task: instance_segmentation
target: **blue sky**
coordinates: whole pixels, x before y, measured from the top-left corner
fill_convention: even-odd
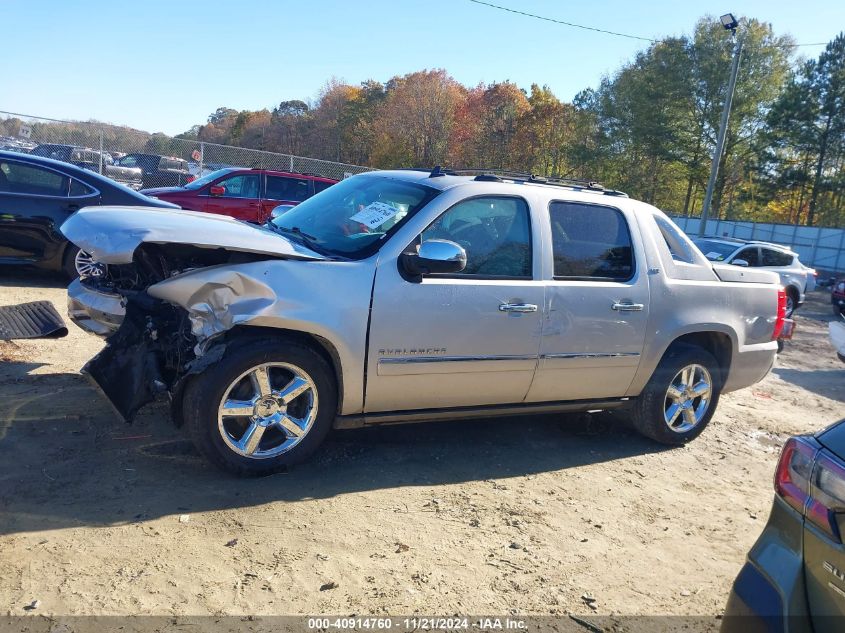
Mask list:
[[[99,120],[173,134],[203,121],[219,106],[246,109],[270,108],[282,100],[312,98],[331,76],[356,84],[370,77],[379,81],[424,68],[444,68],[463,84],[510,80],[527,89],[533,83],[548,84],[561,99],[571,99],[580,89],[597,85],[602,75],[612,72],[648,43],[569,28],[499,11],[464,0],[275,0],[144,0],[132,3],[107,0],[0,0],[2,47],[0,58],[0,110],[59,118]],[[689,33],[700,15],[730,12],[771,22],[777,33],[790,33],[800,42],[827,42],[845,27],[845,3],[828,0],[721,0],[724,4],[686,0],[630,1],[490,0],[496,4],[582,24],[650,37]],[[806,47],[800,52],[815,56],[823,47]]]

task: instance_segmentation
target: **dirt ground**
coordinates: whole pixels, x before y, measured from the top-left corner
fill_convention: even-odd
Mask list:
[[[731,583],[766,520],[773,494],[772,477],[780,446],[788,435],[815,431],[845,416],[845,370],[827,341],[826,322],[832,317],[826,293],[816,292],[797,318],[797,333],[768,378],[755,387],[725,396],[709,429],[689,447],[668,450],[638,437],[614,416],[521,418],[389,427],[335,433],[312,461],[287,473],[259,480],[237,480],[206,465],[167,419],[163,408],[148,408],[132,427],[116,423],[106,404],[77,372],[102,344],[72,325],[68,338],[0,344],[0,614],[17,615],[37,599],[40,614],[430,614],[718,614],[723,609]],[[0,279],[0,305],[48,298],[64,312],[64,288],[55,277],[6,271]],[[592,609],[582,597],[595,597]]]

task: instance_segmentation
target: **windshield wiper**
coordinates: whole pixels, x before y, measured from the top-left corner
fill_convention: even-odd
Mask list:
[[[270,222],[266,225],[277,233],[294,235],[300,239],[298,241],[308,248],[322,255],[331,255],[331,253],[320,247],[316,244],[317,238],[303,231],[298,227],[280,227]]]
[[[294,226],[295,227],[277,227],[280,231],[295,234],[311,242],[315,242],[319,239],[303,231],[298,227]]]

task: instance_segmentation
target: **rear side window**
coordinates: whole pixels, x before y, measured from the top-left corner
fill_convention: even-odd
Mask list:
[[[731,260],[734,261],[738,259],[746,261],[750,267],[758,267],[760,264],[758,253],[758,247],[752,247],[746,248],[741,251]]]
[[[619,210],[609,207],[569,202],[551,202],[549,209],[553,244],[554,272],[555,279],[613,281],[626,281],[632,278],[635,269],[630,232],[625,218]]]
[[[56,172],[39,167],[13,162],[0,162],[0,192],[60,197],[67,197],[69,189],[69,178]]]
[[[273,176],[267,176],[267,189],[266,198],[273,200],[303,201],[308,197],[309,189],[309,181],[305,179],[301,179]]]
[[[95,193],[95,190],[90,187],[84,183],[75,179],[71,179],[70,186],[70,197],[82,197],[90,195]]]
[[[320,192],[330,187],[333,183],[322,181],[318,181],[314,181],[315,194]]]
[[[762,251],[762,265],[764,266],[783,267],[791,265],[793,260],[793,256],[787,253],[771,249],[763,248]]]

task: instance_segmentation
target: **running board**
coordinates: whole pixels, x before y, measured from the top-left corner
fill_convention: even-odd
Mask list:
[[[472,419],[530,414],[562,413],[607,410],[620,408],[630,404],[630,398],[616,398],[601,400],[586,400],[498,405],[436,409],[426,409],[392,412],[378,412],[337,416],[334,423],[335,429],[352,429],[384,424],[397,424],[446,420]]]

